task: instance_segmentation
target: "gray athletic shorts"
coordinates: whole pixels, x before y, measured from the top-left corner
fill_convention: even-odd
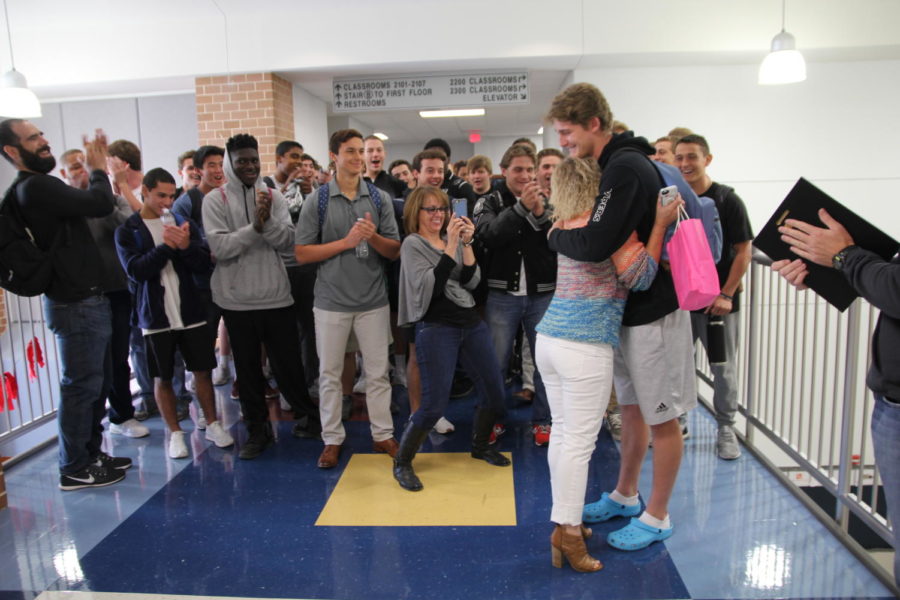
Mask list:
[[[621,327],[619,345],[614,354],[614,383],[619,405],[638,405],[647,425],[658,425],[676,418],[697,405],[696,377],[694,366],[690,312],[677,310],[647,325]]]

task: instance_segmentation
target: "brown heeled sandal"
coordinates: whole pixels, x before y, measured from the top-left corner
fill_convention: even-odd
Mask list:
[[[554,530],[551,535],[551,545],[556,546],[560,546],[559,531],[562,528],[558,525],[554,527]],[[586,540],[591,539],[593,533],[592,529],[582,524],[580,526],[583,539]]]
[[[563,556],[574,570],[580,572],[596,572],[603,568],[602,562],[590,556],[585,545],[584,540],[592,534],[591,530],[581,525],[581,535],[569,535],[564,528],[557,525],[551,536],[551,551],[552,565],[557,568],[563,568]]]

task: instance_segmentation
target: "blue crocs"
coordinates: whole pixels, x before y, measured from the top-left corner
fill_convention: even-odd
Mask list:
[[[601,496],[600,500],[585,505],[583,511],[583,522],[588,523],[598,523],[606,521],[616,517],[634,517],[641,513],[641,503],[631,506],[620,504],[610,499],[608,493],[604,492]]]
[[[629,524],[625,527],[609,534],[607,538],[608,545],[621,550],[632,551],[643,549],[655,542],[664,540],[672,536],[673,528],[661,529],[652,527],[644,523],[637,518],[632,518]]]

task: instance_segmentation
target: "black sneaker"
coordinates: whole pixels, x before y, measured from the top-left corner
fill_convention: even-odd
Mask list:
[[[113,457],[101,451],[94,461],[93,466],[106,468],[113,470],[119,470],[123,471],[129,469],[132,465],[132,459],[125,457]]]
[[[311,439],[320,440],[322,428],[319,419],[315,418],[311,419],[309,416],[305,416],[299,419],[298,419],[292,429],[292,436],[301,439]]]
[[[116,469],[111,469],[91,464],[78,472],[70,475],[60,474],[60,482],[59,486],[61,490],[68,491],[86,488],[101,487],[117,483],[125,478],[125,474],[122,470]]]
[[[239,458],[245,460],[254,459],[261,455],[266,448],[273,442],[272,438],[266,435],[251,435],[245,443],[239,453]]]
[[[303,424],[298,423],[293,426],[292,431],[292,436],[301,439],[308,439],[321,440],[321,428],[312,428]]]

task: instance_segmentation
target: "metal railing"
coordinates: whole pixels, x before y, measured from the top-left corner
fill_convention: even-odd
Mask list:
[[[0,412],[0,444],[10,441],[55,418],[59,389],[59,363],[55,338],[46,325],[43,314],[41,297],[28,298],[16,296],[0,289],[0,309],[5,320],[0,332]]]
[[[874,401],[873,393],[865,386],[865,374],[871,359],[871,340],[879,311],[860,297],[843,314],[811,291],[797,291],[769,268],[767,259],[756,256],[744,280],[744,305],[741,309],[739,359],[740,414],[745,418],[738,428],[748,448],[783,481],[896,595],[894,580],[848,533],[851,512],[892,547],[891,522],[879,513],[878,490],[882,482],[875,462],[870,431],[870,418]],[[820,486],[834,497],[836,509],[830,516],[811,500],[797,484],[798,477],[804,484]],[[698,375],[709,386],[701,386],[700,400],[711,407],[711,373],[700,343],[695,356]]]

